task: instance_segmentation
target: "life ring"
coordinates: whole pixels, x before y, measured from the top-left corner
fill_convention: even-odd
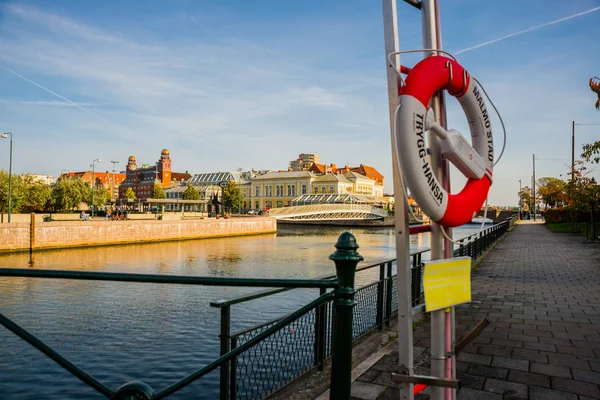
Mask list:
[[[494,148],[491,124],[482,93],[468,73],[458,62],[444,56],[432,56],[422,60],[409,71],[404,85],[399,92],[399,109],[396,116],[396,129],[395,136],[398,156],[403,172],[404,180],[413,197],[424,213],[434,221],[446,227],[454,227],[469,223],[477,211],[481,209],[492,183],[491,178],[494,161]],[[426,121],[428,107],[431,98],[436,91],[445,89],[458,100],[466,114],[471,135],[472,147],[483,160],[484,167],[487,174],[478,179],[469,178],[464,188],[457,194],[448,193],[442,186],[432,170],[425,143]]]

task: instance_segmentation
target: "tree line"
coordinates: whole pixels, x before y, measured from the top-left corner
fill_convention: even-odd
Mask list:
[[[92,188],[90,184],[77,177],[62,177],[57,180],[56,184],[52,186],[40,181],[35,181],[32,175],[27,174],[17,175],[13,174],[11,180],[11,212],[16,213],[45,212],[60,212],[78,210],[83,203],[89,207],[93,206],[97,209],[102,209],[111,199],[111,193],[101,185],[95,186],[92,204]],[[225,207],[232,210],[240,208],[243,200],[241,191],[235,182],[230,182],[224,191],[224,201]],[[0,170],[0,212],[8,212],[8,187],[9,175],[5,170]],[[200,200],[200,195],[197,189],[190,185],[183,194],[183,200]],[[152,194],[153,199],[165,199],[166,195],[161,186],[155,184]],[[134,192],[130,186],[123,197],[129,200],[137,199]]]

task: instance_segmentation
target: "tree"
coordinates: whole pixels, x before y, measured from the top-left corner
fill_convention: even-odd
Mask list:
[[[532,208],[532,201],[531,203],[532,197],[532,193],[531,189],[527,186],[526,186],[521,189],[520,196],[520,204],[527,210],[531,210]]]
[[[230,210],[233,209],[239,209],[243,202],[242,192],[235,182],[230,181],[224,189],[224,198],[223,200],[225,208]]]
[[[600,163],[600,141],[596,141],[596,142],[588,144],[583,145],[583,152],[581,156],[584,159],[589,162],[596,163],[596,164]]]
[[[545,204],[546,210],[548,207],[553,208],[562,205],[565,198],[565,187],[566,183],[562,180],[557,178],[551,177],[546,177],[538,179],[538,188],[537,193]]]
[[[79,208],[80,204],[86,202],[91,196],[91,186],[87,183],[83,182],[80,178],[71,177],[59,178],[50,195],[52,208],[56,211],[72,210],[75,208]]]
[[[106,204],[111,198],[111,194],[109,190],[104,188],[103,186],[99,186],[94,189],[93,205],[96,210],[103,208]],[[87,204],[92,206],[91,188],[89,194]]]
[[[42,182],[36,182],[32,175],[26,174],[21,175],[11,175],[11,212],[28,212],[43,211],[50,196],[50,186]],[[8,173],[0,169],[0,211],[8,212]]]
[[[200,195],[198,191],[191,185],[189,185],[183,193],[183,199],[186,200],[200,200]]]
[[[129,200],[135,200],[136,198],[136,196],[134,192],[130,186],[125,193],[125,198]]]
[[[160,185],[154,185],[152,194],[152,198],[155,199],[166,199],[166,195]]]

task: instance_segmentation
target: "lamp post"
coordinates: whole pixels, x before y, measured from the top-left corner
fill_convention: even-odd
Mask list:
[[[111,196],[112,197],[114,197],[116,204],[116,199],[117,197],[114,192],[115,186],[115,165],[119,163],[119,161],[109,161],[113,164],[112,175]]]
[[[519,182],[520,186],[519,193],[519,219],[523,219],[521,218],[522,214],[522,181],[520,178]]]
[[[0,135],[0,137],[5,139],[6,137],[7,139],[10,134],[9,166],[9,170],[8,191],[8,223],[12,222],[11,221],[11,217],[12,195],[12,133],[10,132],[5,132]]]
[[[221,189],[221,203],[222,201],[221,210],[221,217],[224,217],[224,190],[228,183],[227,181],[220,181],[218,184],[218,185]]]
[[[95,207],[94,205],[94,201],[95,181],[95,168],[96,162],[100,163],[101,161],[101,159],[99,157],[98,159],[94,159],[91,165],[90,165],[92,168],[92,219],[94,216]]]

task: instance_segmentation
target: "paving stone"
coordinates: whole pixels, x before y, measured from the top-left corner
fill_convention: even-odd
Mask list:
[[[561,354],[550,354],[549,357],[549,363],[555,365],[564,366],[582,369],[590,370],[590,367],[588,361],[578,358],[574,356]]]
[[[351,391],[351,396],[358,399],[368,400],[372,400],[377,399],[379,395],[383,393],[387,387],[359,381],[352,382]]]
[[[556,377],[552,377],[552,389],[562,390],[570,393],[574,393],[592,397],[600,398],[600,390],[596,384],[569,379],[562,378]]]
[[[503,396],[502,395],[469,388],[461,388],[457,393],[457,400],[483,400],[481,399],[490,400],[502,400]]]
[[[468,371],[470,374],[500,379],[505,379],[507,375],[508,369],[505,368],[488,366],[477,364],[471,364]]]
[[[515,370],[528,371],[529,369],[529,361],[509,358],[499,357],[494,357],[491,365],[497,367],[501,367]]]
[[[571,373],[570,368],[566,367],[549,364],[544,364],[533,362],[530,365],[530,372],[542,374],[551,376],[567,378],[571,378],[572,377]]]
[[[512,353],[511,349],[508,349],[490,346],[480,346],[479,349],[479,354],[492,356],[509,357],[510,357]]]
[[[541,363],[548,363],[548,355],[542,354],[538,351],[533,350],[529,350],[515,349],[512,353],[512,358],[534,361]]]
[[[531,386],[529,393],[529,399],[532,400],[577,400],[578,396],[576,394],[568,393],[560,391],[548,389],[541,387]]]
[[[528,391],[527,385],[525,384],[489,378],[490,379],[486,379],[484,386],[484,391],[500,394],[504,396],[509,396],[514,399],[518,398],[527,399]]]
[[[485,377],[479,376],[474,375],[466,373],[461,373],[456,375],[459,380],[462,388],[469,388],[481,390],[485,381]]]
[[[358,379],[360,381],[367,382],[371,382],[379,376],[382,372],[374,369],[370,369],[361,375]]]
[[[595,372],[573,368],[572,371],[573,377],[575,380],[593,383],[598,384],[600,385],[600,373],[596,372]]]
[[[540,386],[549,388],[551,385],[550,377],[546,375],[539,374],[522,371],[514,370],[510,370],[508,374],[508,380],[527,384],[532,385]]]
[[[550,352],[556,352],[557,350],[556,346],[552,344],[543,343],[529,342],[524,342],[524,347],[525,349],[538,350]]]
[[[473,363],[477,364],[490,365],[492,361],[492,357],[490,356],[482,355],[467,353],[461,353],[457,358],[457,360],[465,362]]]

